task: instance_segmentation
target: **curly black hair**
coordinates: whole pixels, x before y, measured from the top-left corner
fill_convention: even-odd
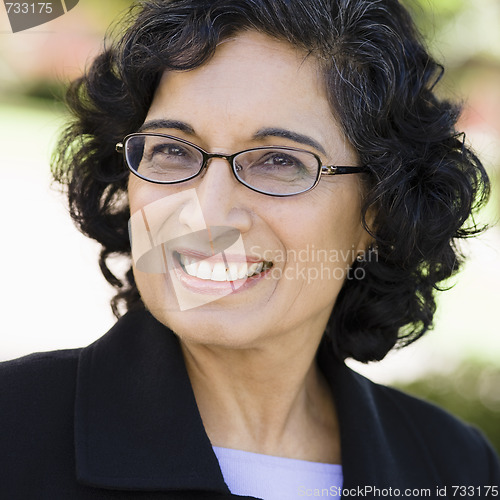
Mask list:
[[[130,267],[121,279],[111,272],[108,260],[117,255],[129,256],[127,185],[128,173],[114,145],[142,125],[163,71],[168,70],[190,70],[209,61],[219,42],[244,30],[255,30],[291,44],[314,56],[322,69],[332,110],[363,164],[368,165],[362,220],[378,245],[377,257],[354,262],[353,268],[363,267],[364,279],[347,279],[338,297],[325,334],[340,358],[351,357],[363,362],[382,359],[392,347],[410,344],[431,328],[436,305],[434,295],[439,283],[453,275],[464,260],[456,242],[480,231],[472,217],[489,196],[489,181],[483,166],[455,129],[459,108],[435,96],[434,89],[442,74],[442,67],[428,54],[407,10],[396,0],[141,0],[129,10],[128,26],[94,61],[84,76],[71,83],[66,98],[74,118],[60,139],[53,161],[54,178],[66,187],[71,215],[82,232],[102,244],[99,265],[107,281],[118,290],[111,304],[117,317],[125,310],[144,308]],[[368,213],[376,214],[369,228],[366,222]]]

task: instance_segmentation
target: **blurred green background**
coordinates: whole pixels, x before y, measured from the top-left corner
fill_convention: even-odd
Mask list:
[[[484,221],[493,226],[489,233],[492,252],[485,252],[480,244],[471,249],[473,263],[468,264],[464,273],[453,280],[458,285],[468,285],[449,293],[460,292],[453,305],[446,310],[457,319],[448,323],[448,330],[444,332],[447,342],[437,342],[428,348],[445,350],[460,337],[467,337],[468,341],[461,343],[462,352],[451,363],[445,358],[411,381],[395,383],[402,389],[433,402],[482,429],[500,454],[500,319],[497,313],[500,306],[499,279],[500,241],[498,237],[500,208],[500,0],[404,0],[411,10],[435,57],[444,63],[446,72],[439,89],[442,95],[463,102],[463,111],[459,125],[485,163],[492,181],[492,196],[488,206],[482,215]],[[471,297],[479,298],[474,304],[472,320],[464,330],[460,327],[462,312],[471,308]],[[445,292],[439,302],[440,309],[450,305]],[[485,278],[491,271],[495,276],[490,285],[485,284]],[[436,335],[439,323],[430,335]],[[491,335],[483,335],[486,330]]]
[[[14,34],[10,30],[3,2],[0,7],[0,203],[4,237],[0,257],[5,264],[4,289],[9,290],[9,298],[2,303],[2,315],[13,324],[0,334],[0,360],[34,351],[84,345],[101,335],[113,322],[107,304],[111,293],[97,269],[96,248],[73,230],[58,192],[50,189],[49,158],[57,133],[67,120],[61,100],[66,83],[80,74],[102,46],[103,35],[111,22],[131,4],[129,0],[80,0],[79,4],[64,16],[42,26]],[[390,383],[438,404],[481,428],[500,451],[500,192],[500,0],[403,0],[412,12],[434,56],[446,66],[446,72],[437,90],[442,95],[464,103],[459,126],[485,163],[493,183],[492,198],[481,217],[492,229],[464,248],[471,258],[463,272],[450,283],[453,287],[439,296],[435,329],[414,346],[391,354],[381,364],[365,366],[351,364],[375,380]],[[83,307],[85,318],[69,333],[67,327],[76,313],[80,316]],[[18,329],[20,317],[25,328]]]

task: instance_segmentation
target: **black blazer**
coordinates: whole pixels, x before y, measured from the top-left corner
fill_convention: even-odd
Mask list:
[[[200,417],[176,337],[147,312],[128,313],[103,337],[87,348],[36,354],[0,364],[0,498],[9,500],[110,499],[208,499],[251,498],[231,495],[225,483]],[[336,360],[326,347],[322,346],[318,354],[320,365],[330,383],[338,408],[340,423],[344,488],[352,489],[350,497],[376,498],[384,493],[369,488],[399,489],[402,497],[407,489],[430,489],[430,498],[439,498],[436,492],[446,487],[447,498],[455,498],[453,486],[475,487],[476,497],[484,497],[486,486],[494,486],[489,495],[500,485],[500,467],[497,457],[479,432],[437,408],[392,389],[372,383]]]

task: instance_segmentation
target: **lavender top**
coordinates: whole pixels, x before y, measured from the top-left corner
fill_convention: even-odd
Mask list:
[[[224,479],[232,494],[253,496],[265,500],[286,500],[301,499],[309,497],[339,497],[343,481],[342,466],[272,456],[214,446],[213,448],[219,462]]]

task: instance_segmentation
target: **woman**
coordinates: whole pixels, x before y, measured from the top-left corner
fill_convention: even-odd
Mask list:
[[[56,178],[67,184],[71,214],[84,233],[102,243],[101,270],[118,291],[112,305],[117,314],[127,311],[109,333],[87,348],[32,356],[2,365],[2,450],[6,450],[1,483],[7,498],[294,498],[306,496],[415,496],[498,495],[500,467],[492,450],[479,433],[434,407],[364,379],[346,368],[343,359],[380,360],[393,347],[418,339],[431,325],[434,310],[433,287],[459,269],[456,241],[478,231],[463,224],[487,196],[488,179],[480,163],[454,128],[458,110],[432,93],[441,71],[423,48],[407,13],[395,0],[238,0],[156,0],[141,2],[123,35],[97,58],[86,75],[71,86],[67,100],[76,118],[62,138],[55,161]],[[123,280],[112,274],[107,261],[117,254],[131,256],[131,266]]]

